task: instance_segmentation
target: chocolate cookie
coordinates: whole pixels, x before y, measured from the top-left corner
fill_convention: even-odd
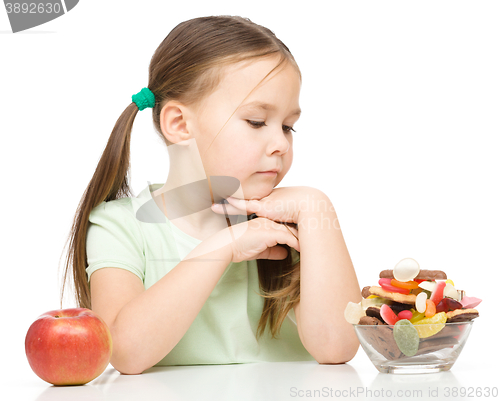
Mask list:
[[[419,348],[416,355],[420,355],[451,347],[458,344],[458,340],[454,337],[460,335],[461,331],[458,326],[449,325],[451,326],[446,326],[436,334],[425,338],[420,339]]]
[[[371,317],[377,318],[379,320],[383,321],[383,320],[380,314],[380,307],[372,306],[374,307],[368,307],[365,312],[366,314],[366,316]]]
[[[384,356],[384,358],[391,360],[399,359],[402,354],[397,345],[394,339],[392,329],[386,325],[368,325],[358,329],[362,330],[364,340],[378,353]]]
[[[367,298],[371,295],[369,290],[370,288],[370,286],[367,286],[363,288],[361,292],[362,297],[366,299]]]
[[[450,311],[446,313],[447,317],[447,323],[463,322],[473,320],[473,319],[478,317],[479,315],[478,311],[475,309],[455,309],[457,310]]]
[[[419,274],[413,279],[424,280],[446,280],[447,276],[445,272],[438,270],[420,270]],[[389,278],[393,279],[394,278],[392,269],[388,269],[390,270],[384,270],[380,272],[379,277],[382,278]]]
[[[369,316],[363,316],[362,318],[361,316],[359,323],[357,324],[364,325],[381,325],[385,324],[384,322],[379,319],[375,317]]]
[[[457,344],[458,344],[458,340],[451,336],[446,337],[438,338],[432,340],[420,341],[418,350],[416,355],[420,355],[452,347]]]
[[[376,331],[375,335],[377,343],[375,350],[381,354],[386,358],[390,360],[395,360],[401,358],[403,355],[399,349],[395,341],[392,328],[391,328],[386,325],[380,325],[376,327]]]

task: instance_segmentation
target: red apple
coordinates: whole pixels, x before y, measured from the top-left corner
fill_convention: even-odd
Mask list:
[[[84,385],[97,377],[107,368],[112,352],[112,339],[110,331],[105,322],[94,312],[85,308],[72,308],[49,311],[43,314],[36,319],[28,330],[25,341],[25,350],[28,361],[33,371],[42,379],[54,385]]]

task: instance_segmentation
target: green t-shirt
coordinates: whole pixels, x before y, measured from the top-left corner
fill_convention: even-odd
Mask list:
[[[268,326],[258,341],[256,337],[257,326],[263,309],[264,298],[259,295],[257,260],[235,263],[230,263],[192,324],[177,345],[156,366],[175,365],[222,364],[260,362],[314,361],[300,340],[292,308],[282,324],[278,338],[272,339]],[[88,266],[86,270],[89,282],[91,274],[99,268],[113,267],[128,270],[139,277],[147,290],[171,270],[202,241],[185,233],[165,217],[152,198],[151,193],[164,185],[154,184],[145,188],[137,197],[125,198],[102,203],[93,209],[90,215],[86,246]],[[299,254],[292,248],[294,264],[299,261]]]

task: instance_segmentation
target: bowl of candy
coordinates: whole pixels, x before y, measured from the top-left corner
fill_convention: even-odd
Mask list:
[[[453,366],[465,345],[471,331],[474,321],[480,314],[475,308],[482,299],[465,296],[465,291],[456,289],[453,281],[448,279],[445,272],[438,270],[421,270],[415,259],[407,258],[399,262],[394,269],[380,272],[379,286],[367,286],[362,289],[362,301],[358,303],[349,302],[345,310],[345,319],[352,324],[363,349],[378,371],[384,373],[405,374],[428,373],[447,371]]]

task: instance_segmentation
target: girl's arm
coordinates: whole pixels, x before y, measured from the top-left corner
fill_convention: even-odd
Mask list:
[[[146,291],[141,282],[131,273],[126,277],[120,269],[100,269],[91,275],[92,309],[102,317],[110,327],[113,340],[113,348],[111,363],[115,369],[124,374],[139,374],[154,365],[172,350],[188,330],[232,259],[232,252],[229,246],[219,247],[207,240],[201,243],[174,268]]]
[[[319,191],[305,210],[301,210],[298,217],[298,233],[301,250],[300,257],[300,302],[295,306],[294,311],[296,316],[299,333],[304,346],[313,357],[320,363],[343,363],[353,358],[359,346],[359,342],[352,326],[344,319],[344,311],[349,300],[356,303],[361,301],[360,288],[332,203],[326,195]]]

